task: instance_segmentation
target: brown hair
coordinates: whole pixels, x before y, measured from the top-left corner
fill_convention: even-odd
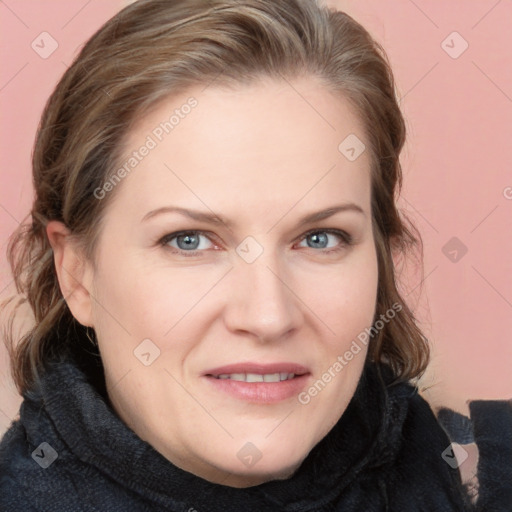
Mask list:
[[[85,329],[71,314],[61,293],[45,228],[49,220],[62,221],[82,245],[85,257],[93,261],[103,210],[115,195],[115,190],[101,201],[94,194],[121,160],[124,141],[132,125],[160,100],[198,84],[240,85],[264,77],[293,79],[302,76],[316,76],[330,90],[347,98],[363,121],[372,158],[372,216],[379,271],[378,292],[375,321],[397,304],[402,305],[395,317],[372,337],[368,354],[369,360],[389,363],[398,379],[412,379],[423,374],[429,359],[428,342],[417,326],[412,312],[400,296],[392,256],[416,247],[422,252],[420,236],[412,225],[408,228],[394,204],[403,183],[399,156],[405,140],[405,124],[396,99],[394,80],[385,52],[363,27],[347,14],[324,7],[311,0],[139,0],[121,11],[95,33],[63,76],[47,103],[38,130],[33,155],[33,178],[36,196],[31,213],[31,222],[19,227],[9,241],[8,256],[17,289],[34,313],[35,325],[15,344],[12,327],[15,311],[11,314],[6,337],[13,377],[18,390],[23,394],[39,377],[39,371],[52,356],[63,352],[73,337],[85,335]]]

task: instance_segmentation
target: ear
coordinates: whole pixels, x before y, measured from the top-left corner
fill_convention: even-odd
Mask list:
[[[71,312],[77,321],[83,325],[93,327],[92,302],[93,298],[90,292],[92,284],[93,275],[91,266],[84,257],[73,239],[69,230],[64,224],[58,221],[50,221],[46,227],[46,232],[54,254],[54,262],[61,292]]]

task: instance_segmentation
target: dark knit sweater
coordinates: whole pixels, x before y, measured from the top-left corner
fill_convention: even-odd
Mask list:
[[[75,511],[128,512],[151,511],[200,512],[278,511],[409,512],[447,512],[468,510],[458,470],[450,467],[440,455],[451,443],[428,405],[411,385],[403,384],[382,386],[373,364],[366,366],[351,402],[339,421],[312,450],[291,478],[241,489],[211,483],[175,466],[127,427],[110,406],[101,383],[86,373],[76,356],[70,353],[59,362],[49,365],[39,385],[24,395],[19,420],[14,421],[0,443],[0,511],[18,511]],[[384,380],[389,383],[392,373],[384,366]]]

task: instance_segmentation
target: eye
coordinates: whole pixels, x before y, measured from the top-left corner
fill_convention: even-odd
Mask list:
[[[159,244],[168,249],[175,249],[172,252],[188,257],[200,255],[204,251],[215,247],[210,238],[213,234],[198,230],[176,232],[166,235],[159,240]],[[305,233],[301,238],[301,243],[306,242],[308,247],[312,249],[317,249],[322,253],[331,253],[339,251],[352,244],[352,237],[347,233],[343,231],[335,229],[316,229]],[[338,238],[338,243],[335,242],[330,244],[330,239]],[[206,243],[202,243],[202,239],[206,240]],[[299,246],[304,248],[304,245]]]
[[[204,232],[200,231],[183,231],[166,235],[161,239],[159,243],[164,246],[173,248],[178,250],[174,251],[183,254],[186,256],[193,256],[206,249],[210,248],[207,244],[201,243],[201,238],[203,238],[209,242],[212,247],[213,245]]]
[[[339,251],[345,247],[352,244],[352,237],[347,233],[343,231],[334,229],[317,230],[319,229],[310,231],[303,235],[302,240],[307,243],[307,247],[315,249],[319,249],[323,252],[328,253]],[[329,245],[329,235],[331,239],[336,238],[341,239],[341,243],[337,243],[335,241]]]

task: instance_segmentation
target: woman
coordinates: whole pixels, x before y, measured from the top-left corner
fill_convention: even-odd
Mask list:
[[[429,346],[397,288],[393,260],[419,243],[419,236],[401,220],[394,201],[401,184],[399,157],[405,138],[404,122],[395,97],[393,78],[383,50],[354,19],[306,0],[194,1],[141,0],[124,9],[91,38],[53,92],[43,115],[32,160],[36,193],[31,224],[13,237],[9,252],[16,282],[34,310],[36,327],[10,347],[13,376],[24,399],[19,416],[1,441],[1,503],[4,510],[334,511],[461,511],[468,505],[458,472],[441,458],[450,441],[413,383],[428,364]]]

